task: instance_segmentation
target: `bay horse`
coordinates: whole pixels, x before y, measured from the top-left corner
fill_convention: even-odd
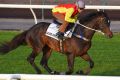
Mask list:
[[[50,24],[51,23],[45,22],[41,22],[37,24],[36,24],[28,30],[25,31],[21,33],[14,37],[11,41],[4,43],[0,45],[0,54],[5,54],[12,50],[16,49],[19,46],[25,44],[31,47],[32,49],[32,51],[30,55],[28,56],[27,61],[30,63],[37,73],[41,74],[41,72],[40,68],[38,68],[34,61],[37,55],[41,52],[43,53],[43,54],[42,58],[40,62],[41,66],[42,66],[51,74],[72,74],[74,71],[74,63],[75,57],[80,57],[89,63],[89,67],[84,71],[83,70],[79,70],[75,73],[80,74],[89,74],[91,70],[94,66],[94,62],[91,58],[88,53],[88,51],[92,45],[91,42],[93,36],[96,31],[98,32],[105,33],[103,34],[112,39],[113,35],[113,34],[111,30],[110,29],[110,20],[106,13],[102,11],[93,12],[86,15],[80,18],[78,18],[78,22],[80,22],[77,24],[73,34],[71,38],[68,38],[63,41],[63,45],[64,53],[61,54],[65,54],[67,57],[68,66],[68,70],[66,72],[62,73],[55,71],[52,70],[47,64],[51,54],[52,54],[53,49],[54,50],[58,52],[62,52],[61,51],[59,43],[59,40],[56,40],[52,38],[45,35],[47,29]],[[69,26],[73,26],[75,24],[69,24]]]

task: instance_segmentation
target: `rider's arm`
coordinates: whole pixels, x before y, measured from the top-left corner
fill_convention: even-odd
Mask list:
[[[74,18],[76,21],[74,22],[76,22],[78,18],[78,14],[77,13],[74,17]]]
[[[76,22],[76,18],[72,17],[74,18],[71,18],[72,14],[73,14],[74,10],[73,8],[70,8],[66,10],[65,20],[72,23]]]

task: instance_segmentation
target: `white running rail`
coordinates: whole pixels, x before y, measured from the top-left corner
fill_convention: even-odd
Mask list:
[[[51,9],[55,6],[57,5],[27,5],[23,4],[25,5],[19,4],[0,4],[0,8],[27,8],[40,9],[38,8],[43,9],[43,8],[46,9]],[[120,6],[106,6],[92,5],[86,5],[86,9],[105,9],[116,10],[120,10]]]
[[[0,4],[0,8],[25,8],[23,9],[27,8],[30,9],[33,15],[35,24],[37,24],[37,19],[35,14],[33,10],[34,9],[51,9],[55,6],[57,5],[30,5],[32,4],[27,5],[23,4],[25,5],[21,4]],[[116,10],[120,10],[120,6],[106,6],[92,5],[86,5],[86,9],[95,9],[99,10],[100,9],[105,9]],[[45,14],[42,14],[42,18],[44,15]]]
[[[0,74],[0,80],[120,80],[120,77],[118,76],[114,77],[116,76],[88,76],[74,75],[38,75],[32,74],[34,75],[30,74]]]

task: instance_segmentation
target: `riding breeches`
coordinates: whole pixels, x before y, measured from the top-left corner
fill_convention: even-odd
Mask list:
[[[64,33],[65,30],[69,23],[70,22],[65,21],[65,15],[58,13],[53,13],[53,15],[54,17],[62,22],[62,24],[59,29],[59,31]]]

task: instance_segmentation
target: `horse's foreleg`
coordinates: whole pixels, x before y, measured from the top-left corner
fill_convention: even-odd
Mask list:
[[[34,62],[35,58],[37,55],[33,50],[32,53],[28,56],[27,60],[32,66],[36,71],[38,74],[41,74],[41,71]]]
[[[66,74],[72,74],[73,73],[74,65],[74,61],[75,57],[74,54],[70,53],[72,54],[68,54],[67,56],[68,68],[68,72],[67,70]]]
[[[89,62],[89,68],[85,69],[85,71],[81,71],[81,70],[76,73],[79,74],[85,74],[85,75],[89,74],[91,70],[94,66],[94,63],[88,54],[84,54],[86,55],[81,56],[81,58],[88,62]]]

